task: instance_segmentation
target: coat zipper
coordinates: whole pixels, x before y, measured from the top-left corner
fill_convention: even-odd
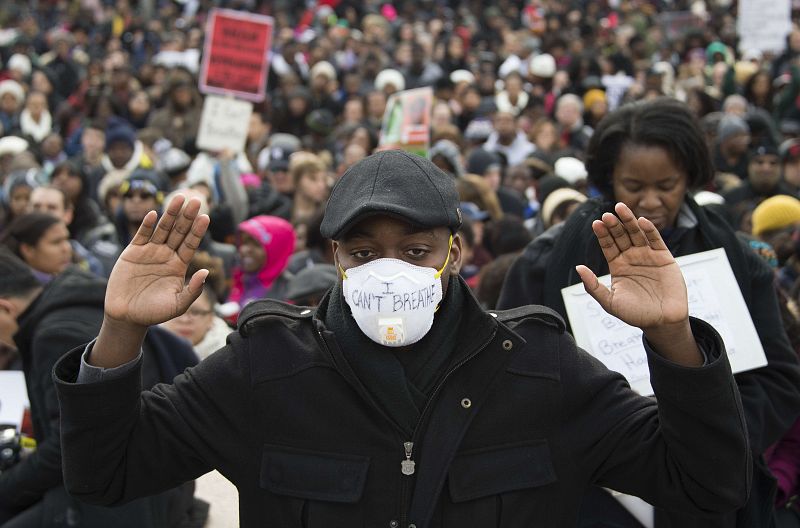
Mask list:
[[[401,484],[401,516],[400,527],[405,528],[408,524],[409,492],[413,476],[416,471],[416,464],[413,458],[413,448],[418,442],[418,437],[421,426],[433,402],[441,389],[452,374],[486,348],[495,337],[497,333],[496,326],[486,341],[472,353],[467,356],[456,364],[453,368],[448,371],[437,385],[428,400],[413,431],[411,441],[403,442],[403,447],[405,458],[401,463],[401,472],[404,476],[410,478],[404,478]]]

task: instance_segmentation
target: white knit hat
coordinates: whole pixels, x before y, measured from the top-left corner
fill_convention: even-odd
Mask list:
[[[453,71],[450,75],[450,81],[455,84],[458,84],[462,82],[466,82],[470,84],[475,83],[475,75],[471,71],[464,69],[459,69]]]
[[[556,63],[554,58],[551,54],[544,53],[533,57],[530,61],[529,68],[530,73],[541,78],[552,78],[556,72]]]
[[[336,71],[334,67],[330,62],[324,61],[320,61],[313,65],[310,71],[309,78],[312,79],[319,75],[324,75],[330,80],[334,80],[337,78]]]
[[[17,100],[18,104],[23,104],[25,100],[25,92],[22,86],[17,82],[11,79],[6,79],[0,83],[0,97],[9,94],[13,95]]]
[[[0,138],[0,156],[8,154],[15,155],[25,151],[28,147],[28,142],[23,138],[15,136],[7,136]]]
[[[32,65],[30,59],[26,56],[18,53],[11,56],[8,61],[7,68],[10,70],[16,70],[20,72],[24,77],[28,77],[31,73],[32,69]]]
[[[560,188],[548,194],[542,206],[541,213],[541,218],[545,227],[551,227],[552,216],[558,206],[565,202],[571,201],[581,203],[585,202],[587,198],[585,195],[574,189],[570,188]]]
[[[400,71],[393,69],[384,69],[376,76],[374,85],[377,90],[384,90],[385,87],[390,84],[394,86],[397,91],[403,91],[405,88],[405,79]]]
[[[554,174],[562,178],[572,185],[587,178],[588,173],[583,162],[573,157],[562,157],[557,160],[554,165]]]

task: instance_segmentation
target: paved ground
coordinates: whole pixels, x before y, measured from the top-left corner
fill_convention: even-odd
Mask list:
[[[205,528],[239,528],[238,503],[238,494],[235,486],[216,471],[212,471],[196,480],[196,496],[210,503],[209,518]]]

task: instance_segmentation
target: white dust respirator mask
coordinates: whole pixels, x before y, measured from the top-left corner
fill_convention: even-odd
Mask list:
[[[448,255],[441,269],[417,266],[398,259],[381,258],[345,271],[340,267],[343,278],[343,293],[355,320],[362,332],[373,341],[383,346],[396,347],[414,344],[423,338],[432,327],[434,316],[443,298],[441,276],[448,263],[453,239],[451,235],[449,243]]]

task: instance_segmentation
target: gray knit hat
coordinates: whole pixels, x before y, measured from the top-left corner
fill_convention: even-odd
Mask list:
[[[728,114],[723,116],[718,125],[717,130],[717,137],[720,143],[731,137],[738,134],[746,134],[750,132],[749,127],[744,119],[736,115]]]

